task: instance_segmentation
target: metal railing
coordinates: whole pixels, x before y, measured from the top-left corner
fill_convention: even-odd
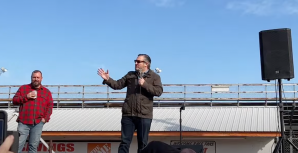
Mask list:
[[[180,105],[183,103],[186,105],[232,105],[276,105],[278,95],[277,86],[274,84],[267,83],[269,84],[163,84],[164,91],[161,97],[155,97],[154,100],[155,106],[163,106]],[[52,93],[55,105],[55,107],[120,107],[122,104],[126,95],[126,88],[119,90],[114,90],[105,85],[45,85]],[[0,85],[0,107],[17,107],[12,105],[12,98],[20,86],[18,85]],[[284,102],[289,102],[291,103],[296,102],[298,98],[296,97],[298,84],[283,84],[283,98]]]

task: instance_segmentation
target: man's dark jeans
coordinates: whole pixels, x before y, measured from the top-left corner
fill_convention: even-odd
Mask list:
[[[130,146],[133,136],[135,130],[137,130],[138,149],[138,153],[141,153],[141,150],[147,145],[148,141],[148,137],[150,130],[152,119],[135,117],[122,116],[121,123],[121,142],[118,149],[118,153],[129,153],[129,150]]]

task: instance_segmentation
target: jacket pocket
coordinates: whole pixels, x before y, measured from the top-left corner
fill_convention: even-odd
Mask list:
[[[141,113],[142,115],[146,115],[151,113],[153,108],[152,109],[153,105],[148,98],[143,97],[141,100]]]
[[[122,113],[125,114],[131,113],[131,108],[128,103],[129,103],[129,99],[127,98],[126,98],[123,104],[122,109]]]

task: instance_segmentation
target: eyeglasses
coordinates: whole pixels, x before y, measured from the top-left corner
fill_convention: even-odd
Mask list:
[[[144,62],[145,64],[145,61],[138,60],[134,60],[134,62],[139,64],[140,63]]]

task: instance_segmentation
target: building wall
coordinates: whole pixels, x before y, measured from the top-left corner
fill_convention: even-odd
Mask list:
[[[186,138],[182,140],[184,144],[185,142],[195,144],[204,144],[205,153],[261,153],[265,153],[272,152],[274,148],[274,138],[262,138],[258,137],[256,138],[238,138],[214,139],[216,138],[210,139],[205,138],[197,139],[188,139]],[[57,153],[117,153],[119,142],[112,142],[105,141],[89,142],[74,142],[68,141],[54,142],[54,151]],[[179,142],[179,137],[151,137],[148,141],[161,141],[170,144],[172,140]],[[130,148],[130,153],[137,153],[137,141],[135,136]],[[37,153],[47,153],[46,148],[41,143]],[[62,139],[67,140],[67,136]],[[26,148],[25,147],[23,153],[25,153]],[[100,150],[102,152],[97,152]],[[79,140],[81,139],[76,139]]]

